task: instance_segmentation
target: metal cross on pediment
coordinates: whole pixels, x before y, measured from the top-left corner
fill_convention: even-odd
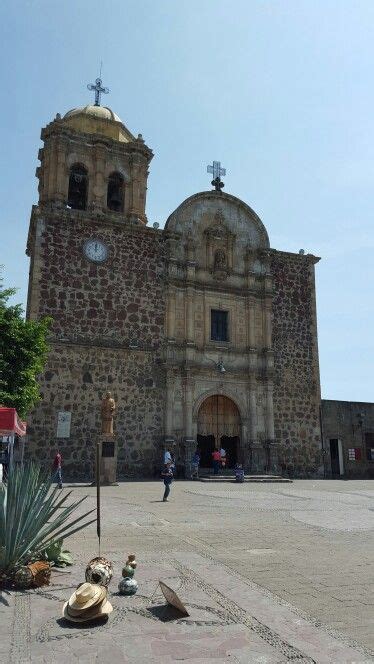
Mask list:
[[[225,184],[221,181],[221,176],[226,176],[226,169],[221,167],[221,163],[218,161],[213,161],[213,164],[207,166],[207,172],[213,174],[213,179],[211,183],[215,188],[216,191],[221,191]]]
[[[109,92],[109,88],[105,87],[102,86],[102,79],[98,77],[95,81],[95,84],[88,84],[87,87],[90,90],[95,91],[95,106],[100,106],[100,98],[101,94],[108,94]]]

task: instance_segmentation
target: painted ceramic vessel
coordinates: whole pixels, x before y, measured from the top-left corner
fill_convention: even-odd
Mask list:
[[[51,568],[50,564],[46,561],[37,561],[33,563],[29,563],[28,567],[31,571],[33,576],[33,585],[36,587],[40,587],[45,585],[49,585],[50,581],[51,573]]]
[[[130,566],[134,569],[136,569],[137,565],[137,563],[136,558],[134,554],[129,554],[128,557],[128,559],[126,563],[126,566]]]
[[[91,560],[88,564],[86,569],[85,576],[86,581],[94,584],[103,586],[108,587],[113,575],[113,568],[112,563],[103,557],[96,557]]]
[[[136,580],[132,578],[128,577],[126,577],[120,580],[118,587],[119,591],[120,594],[125,595],[132,595],[136,593],[138,589],[138,584]]]
[[[128,577],[132,578],[134,575],[135,571],[133,567],[131,565],[127,564],[126,564],[122,570],[122,577],[124,577],[124,578]]]
[[[14,581],[17,588],[30,588],[32,584],[33,580],[33,576],[32,572],[28,566],[21,566],[17,571],[14,578]]]

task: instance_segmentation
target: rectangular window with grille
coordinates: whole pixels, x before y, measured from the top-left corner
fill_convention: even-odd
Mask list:
[[[211,310],[211,340],[218,341],[229,341],[228,330],[228,312],[220,310]]]

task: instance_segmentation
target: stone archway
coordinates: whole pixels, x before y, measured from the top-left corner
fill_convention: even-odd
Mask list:
[[[200,406],[197,419],[197,445],[201,453],[201,467],[210,467],[212,463],[212,453],[214,449],[224,447],[227,454],[227,463],[228,467],[233,467],[238,460],[240,440],[241,422],[239,410],[235,402],[223,394],[214,394],[206,398]]]

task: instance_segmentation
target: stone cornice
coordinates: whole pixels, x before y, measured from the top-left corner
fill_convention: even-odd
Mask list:
[[[301,254],[297,253],[278,250],[272,248],[267,250],[269,256],[274,255],[280,255],[280,256],[296,258],[297,260],[304,261],[314,264],[318,263],[321,259],[321,257],[316,256],[312,254]]]
[[[262,299],[273,296],[273,291],[264,290],[262,283],[258,289],[248,287],[247,282],[242,286],[236,286],[230,285],[226,282],[220,282],[208,283],[196,280],[179,279],[174,277],[170,279],[169,275],[166,280],[169,285],[184,290],[192,287],[195,291],[202,292],[211,292],[225,294],[232,296],[236,295],[243,298],[250,296]],[[246,281],[246,275],[240,275],[245,283]]]
[[[152,235],[156,238],[166,240],[162,229],[155,229],[146,225],[141,222],[132,221],[117,213],[111,213],[107,211],[102,213],[88,210],[81,211],[77,210],[71,210],[64,207],[52,207],[48,204],[34,205],[32,209],[30,223],[30,229],[36,218],[41,217],[47,221],[58,223],[62,222],[75,223],[80,222],[92,228],[106,227],[113,228],[124,233],[133,234],[139,233]]]
[[[52,346],[92,348],[111,350],[124,351],[133,353],[138,352],[140,353],[144,352],[153,353],[161,350],[163,346],[163,342],[152,345],[139,344],[138,346],[132,346],[130,342],[123,343],[112,340],[86,339],[82,339],[80,338],[76,340],[69,338],[48,337],[47,341],[48,345]]]
[[[154,155],[153,151],[141,139],[137,139],[126,142],[122,142],[100,134],[95,134],[78,131],[66,125],[61,121],[54,121],[41,130],[41,138],[43,141],[54,138],[60,141],[74,143],[78,146],[82,145],[82,141],[86,144],[88,143],[93,146],[99,145],[112,154],[118,153],[119,154],[127,153],[132,154],[139,154],[145,157],[149,164]]]

